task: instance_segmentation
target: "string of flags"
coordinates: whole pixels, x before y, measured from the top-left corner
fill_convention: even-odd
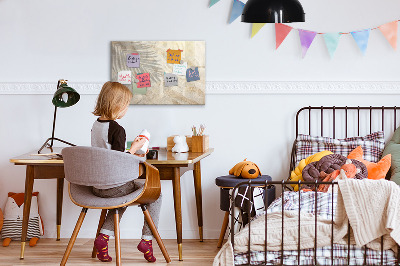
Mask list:
[[[341,35],[351,34],[362,54],[365,55],[368,45],[370,31],[379,29],[395,51],[397,48],[397,41],[398,23],[399,19],[379,26],[374,28],[370,28],[356,31],[346,32],[340,32],[324,33],[318,32],[295,28],[284,24],[278,23],[275,24],[276,45],[277,50],[281,44],[292,30],[297,30],[299,34],[301,47],[302,47],[302,58],[304,58],[307,52],[317,35],[322,35],[326,45],[329,54],[332,59],[338,46]],[[230,14],[229,23],[230,24],[241,16],[243,10],[245,5],[241,0],[233,0],[232,9]],[[253,38],[263,27],[266,23],[252,23],[252,29],[251,38]],[[209,7],[211,7],[221,0],[210,0]]]

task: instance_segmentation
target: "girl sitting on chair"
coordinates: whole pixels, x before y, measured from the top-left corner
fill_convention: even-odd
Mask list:
[[[91,132],[91,146],[98,147],[125,152],[126,133],[123,127],[114,120],[121,119],[126,113],[132,97],[132,92],[125,86],[117,82],[106,82],[98,96],[96,106],[93,114],[100,117],[93,124]],[[99,235],[94,242],[95,247],[97,250],[97,256],[99,260],[106,262],[113,261],[108,252],[108,245],[109,237],[114,235],[114,221],[113,216],[116,210],[109,210]],[[135,181],[136,177],[132,177],[132,181],[116,187],[93,187],[93,194],[100,197],[106,198],[119,197],[127,195],[141,188],[143,184]],[[148,224],[145,220],[142,232],[142,239],[136,248],[144,254],[144,258],[151,263],[157,261],[153,254],[152,243],[152,233]],[[147,205],[150,214],[157,228],[162,200],[161,193],[160,196],[155,202]],[[135,153],[146,143],[146,138],[136,138],[133,142],[128,152],[136,156],[142,157],[146,156],[145,154],[139,155]],[[126,207],[117,209],[121,219]]]

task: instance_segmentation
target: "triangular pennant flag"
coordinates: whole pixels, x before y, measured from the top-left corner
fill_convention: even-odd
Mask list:
[[[209,8],[210,7],[211,7],[215,4],[221,0],[210,0]]]
[[[266,23],[252,23],[252,31],[251,38],[253,38]]]
[[[340,38],[342,34],[338,33],[325,33],[323,35],[327,48],[331,58],[333,57],[335,51],[336,51],[339,41]]]
[[[276,49],[278,49],[278,48],[290,32],[292,29],[293,28],[284,24],[279,23],[275,23],[276,41]]]
[[[245,4],[242,2],[238,0],[234,0],[233,3],[231,14],[230,18],[229,23],[231,23],[235,20],[241,15]]]
[[[396,50],[397,46],[397,37],[398,25],[398,21],[392,21],[394,22],[387,23],[378,27],[383,34],[394,49]]]
[[[357,31],[351,32],[352,35],[357,44],[361,51],[363,55],[365,54],[368,44],[369,37],[370,33],[370,29],[365,29],[367,30]]]
[[[300,43],[301,41],[302,51],[302,57],[304,58],[307,52],[315,37],[317,33],[317,32],[310,31],[299,29]]]

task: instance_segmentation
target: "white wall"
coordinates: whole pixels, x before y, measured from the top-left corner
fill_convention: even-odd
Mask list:
[[[317,37],[305,59],[301,58],[297,31],[291,33],[278,51],[274,50],[275,43],[273,25],[266,25],[257,36],[250,40],[251,26],[237,21],[231,25],[227,24],[231,0],[222,0],[209,10],[207,0],[172,0],[122,1],[86,0],[54,1],[0,0],[0,82],[55,82],[62,77],[74,82],[104,82],[110,78],[110,40],[205,40],[207,47],[207,81],[334,81],[398,81],[398,67],[399,53],[392,50],[379,31],[372,31],[367,54],[363,57],[349,34],[343,37],[334,59],[330,60],[321,36]],[[126,116],[120,122],[126,129],[128,138],[133,138],[144,127],[152,133],[153,145],[165,146],[167,136],[178,133],[189,134],[192,124],[205,123],[215,152],[202,162],[203,204],[205,238],[218,238],[223,215],[219,208],[219,192],[214,182],[215,177],[226,174],[235,163],[247,157],[259,165],[263,174],[270,174],[276,181],[284,178],[288,170],[290,147],[294,137],[294,114],[300,107],[311,105],[398,105],[399,95],[337,95],[296,94],[224,95],[207,94],[205,106],[131,106]],[[53,108],[49,95],[27,95],[0,94],[0,207],[4,207],[7,191],[22,192],[24,188],[25,167],[9,164],[9,158],[37,149],[50,134]],[[341,0],[330,3],[324,1],[302,0],[308,22],[292,26],[317,31],[347,31],[373,27],[398,19],[399,1],[354,0],[350,2]],[[82,95],[81,101],[74,107],[59,110],[56,136],[79,145],[89,145],[91,124],[95,118],[91,114],[97,95]],[[40,180],[35,182],[34,190],[40,192],[40,209],[46,228],[46,237],[55,237],[56,180]],[[192,177],[189,172],[182,177],[183,237],[197,238],[197,222]],[[162,181],[164,199],[159,228],[163,238],[175,238],[175,221],[172,215],[173,205],[171,182]],[[121,223],[123,238],[139,238],[142,219],[138,208],[130,208]],[[80,209],[71,203],[65,190],[61,237],[70,237]],[[91,210],[81,230],[80,237],[92,237],[97,223],[99,212]]]

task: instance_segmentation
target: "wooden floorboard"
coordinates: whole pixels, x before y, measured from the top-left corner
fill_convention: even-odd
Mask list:
[[[59,242],[54,239],[40,239],[36,247],[26,247],[24,260],[19,260],[20,248],[20,242],[12,241],[9,247],[4,247],[0,246],[0,265],[4,266],[15,265],[59,265],[68,243],[69,239],[62,239]],[[166,263],[156,242],[153,243],[154,252],[157,259],[155,264],[160,265],[212,265],[213,259],[219,250],[216,248],[217,244],[217,240],[204,240],[204,242],[199,242],[199,240],[185,240],[183,242],[183,261],[178,261],[178,252],[176,240],[163,240],[172,261],[170,264]],[[115,256],[113,239],[110,240],[109,253],[113,258],[113,263],[104,263],[90,257],[93,245],[93,240],[89,239],[77,239],[70,255],[67,265],[114,265]],[[140,240],[127,240],[121,239],[122,255],[122,265],[151,265],[143,258],[143,254],[136,249],[136,247]]]

